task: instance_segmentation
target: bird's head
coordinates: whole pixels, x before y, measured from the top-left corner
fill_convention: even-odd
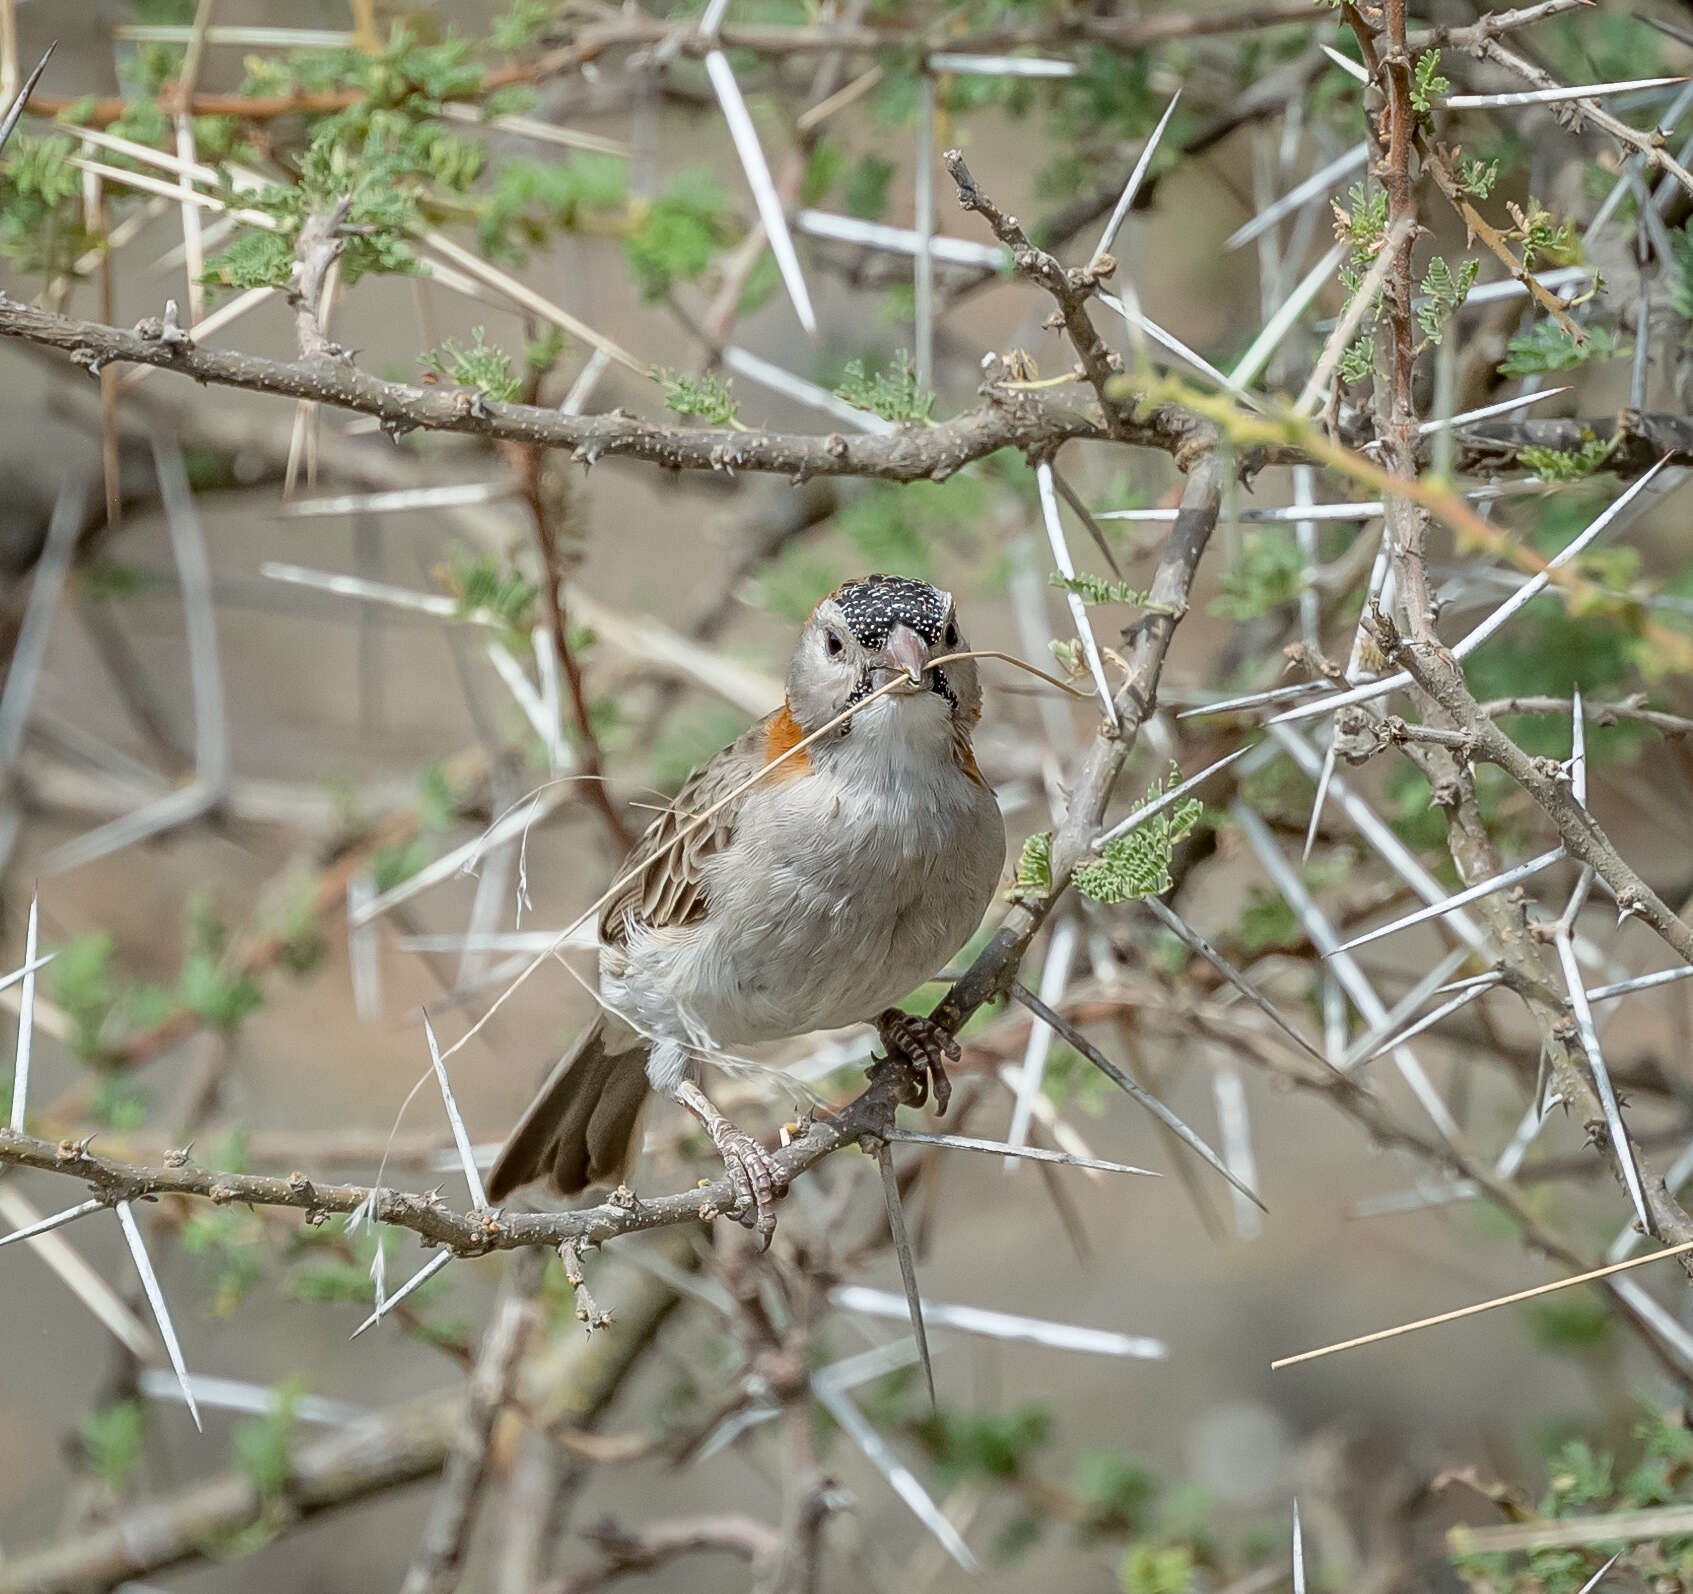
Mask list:
[[[901,682],[883,698],[884,713],[934,718],[967,733],[980,713],[981,693],[975,660],[964,659],[929,668],[929,660],[967,649],[951,594],[921,581],[881,573],[845,583],[817,605],[800,636],[787,676],[788,710],[808,733],[889,682]]]

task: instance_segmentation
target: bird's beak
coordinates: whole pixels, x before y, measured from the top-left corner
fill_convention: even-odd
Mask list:
[[[875,660],[876,665],[896,676],[903,674],[909,683],[909,690],[920,690],[923,685],[923,672],[928,663],[930,652],[929,647],[917,632],[905,624],[896,622],[890,630],[884,647]]]

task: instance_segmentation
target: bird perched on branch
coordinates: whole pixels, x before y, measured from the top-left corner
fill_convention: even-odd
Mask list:
[[[886,1050],[908,1058],[943,1112],[949,1091],[943,1063],[959,1051],[946,1029],[891,1006],[935,972],[976,928],[995,891],[1004,860],[1004,832],[997,805],[972,756],[971,735],[982,705],[977,667],[966,651],[951,595],[920,581],[874,574],[842,586],[819,603],[800,635],[787,672],[785,703],[705,764],[635,845],[599,920],[599,983],[604,1014],[557,1065],[503,1148],[487,1183],[491,1201],[543,1176],[562,1195],[624,1179],[648,1092],[666,1094],[689,1110],[708,1131],[736,1188],[736,1216],[769,1241],[785,1180],[765,1148],[718,1113],[697,1084],[699,1064],[710,1052],[863,1021],[873,1023]],[[861,701],[865,707],[801,748],[806,738]],[[717,807],[762,770],[768,773]]]

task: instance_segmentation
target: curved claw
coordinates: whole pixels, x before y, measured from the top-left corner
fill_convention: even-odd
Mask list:
[[[788,1191],[788,1183],[782,1169],[758,1141],[725,1119],[719,1118],[710,1128],[712,1138],[736,1191],[735,1220],[760,1234],[763,1248],[767,1250],[776,1228],[775,1202]]]
[[[906,1013],[896,1009],[887,1009],[875,1021],[880,1040],[890,1056],[897,1054],[905,1058],[917,1073],[919,1086],[914,1105],[924,1105],[932,1085],[936,1113],[944,1116],[951,1094],[951,1085],[945,1066],[947,1061],[957,1061],[961,1056],[961,1048],[952,1033],[930,1018]]]
[[[692,1081],[684,1081],[675,1088],[674,1097],[700,1122],[712,1139],[736,1194],[732,1216],[746,1227],[757,1230],[767,1250],[776,1226],[775,1201],[787,1193],[788,1181],[785,1172],[759,1142],[725,1118]]]

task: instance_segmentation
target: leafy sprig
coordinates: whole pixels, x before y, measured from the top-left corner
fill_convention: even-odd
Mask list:
[[[929,422],[936,395],[920,388],[916,379],[914,362],[905,350],[900,350],[884,370],[867,373],[862,360],[856,359],[848,363],[835,390],[836,395],[852,406],[875,414],[886,420],[899,423]]]

